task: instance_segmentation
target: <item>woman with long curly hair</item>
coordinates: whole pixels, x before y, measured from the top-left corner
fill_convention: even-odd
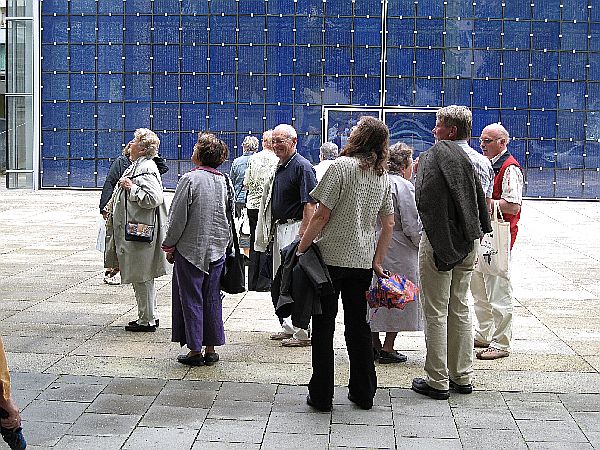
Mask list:
[[[315,240],[333,282],[334,293],[320,297],[322,314],[313,316],[312,347],[312,361],[313,373],[308,388],[307,404],[318,410],[327,411],[332,408],[334,388],[334,362],[333,337],[340,293],[344,310],[345,338],[350,362],[350,377],[348,387],[348,399],[362,409],[372,409],[377,383],[371,337],[371,331],[366,320],[367,308],[365,293],[369,288],[374,271],[378,276],[385,276],[382,262],[389,245],[394,224],[394,212],[390,189],[390,181],[386,171],[388,152],[389,130],[383,122],[373,117],[362,117],[351,133],[349,140],[341,155],[329,168],[311,195],[320,204],[301,240],[297,250],[304,253]],[[375,227],[378,216],[383,227],[377,241]]]

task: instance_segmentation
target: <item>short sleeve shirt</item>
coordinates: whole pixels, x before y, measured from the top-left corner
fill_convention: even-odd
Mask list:
[[[359,167],[359,159],[351,157],[339,157],[329,168],[317,186],[311,193],[312,197],[331,210],[330,218],[316,242],[326,264],[341,267],[360,268],[371,269],[376,245],[376,221],[378,216],[392,215],[394,211],[389,177],[386,173],[380,176],[372,170],[364,170]]]
[[[277,167],[273,184],[271,202],[272,217],[277,220],[298,219],[302,219],[304,204],[315,202],[309,193],[315,188],[317,183],[314,169],[309,161],[298,153],[294,153],[294,155],[284,164]]]

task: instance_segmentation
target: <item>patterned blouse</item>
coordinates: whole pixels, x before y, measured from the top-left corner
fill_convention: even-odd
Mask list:
[[[352,157],[339,157],[329,168],[315,189],[311,192],[311,196],[331,210],[330,218],[316,242],[320,249],[325,263],[332,266],[371,269],[377,240],[375,227],[377,217],[390,215],[394,213],[389,177],[387,173],[379,177],[373,170],[364,170],[359,167],[359,159]]]

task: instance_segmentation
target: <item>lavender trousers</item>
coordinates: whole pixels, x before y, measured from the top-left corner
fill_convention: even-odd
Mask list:
[[[222,316],[222,303],[220,291],[220,280],[224,262],[224,257],[211,263],[208,274],[199,269],[188,261],[176,251],[174,265],[172,283],[172,342],[178,342],[182,346],[187,344],[190,351],[201,352],[203,345],[218,346],[225,344],[225,337]]]

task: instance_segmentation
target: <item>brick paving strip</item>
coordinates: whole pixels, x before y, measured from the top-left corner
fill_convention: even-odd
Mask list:
[[[170,341],[170,277],[157,280],[161,328],[155,333],[127,334],[122,327],[135,316],[135,303],[131,286],[108,286],[102,283],[102,257],[95,249],[98,192],[72,191],[9,191],[0,187],[0,332],[4,339],[13,376],[14,396],[23,410],[24,428],[31,448],[83,449],[328,448],[600,448],[600,238],[600,203],[525,201],[522,223],[513,258],[513,277],[516,297],[513,350],[509,358],[488,362],[475,360],[475,392],[470,395],[452,394],[448,401],[434,401],[408,390],[411,378],[421,375],[425,354],[423,333],[401,333],[395,346],[409,357],[408,364],[377,366],[380,387],[372,411],[356,410],[346,399],[347,362],[341,321],[336,332],[336,391],[332,413],[314,413],[305,405],[306,385],[310,375],[310,348],[285,349],[267,338],[278,327],[268,295],[255,292],[226,297],[223,307],[228,344],[218,349],[222,361],[214,367],[187,368],[174,361],[181,349]]]

